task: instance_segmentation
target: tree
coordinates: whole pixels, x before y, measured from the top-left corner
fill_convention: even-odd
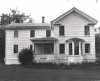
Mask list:
[[[34,54],[32,50],[30,49],[23,49],[19,54],[18,59],[19,57],[19,62],[24,65],[31,64],[33,63],[34,58],[33,54]]]
[[[30,17],[24,14],[25,13],[20,13],[18,10],[10,9],[10,13],[8,14],[3,13],[1,16],[1,25],[5,25],[10,24],[13,22],[18,23],[22,23],[27,19]]]

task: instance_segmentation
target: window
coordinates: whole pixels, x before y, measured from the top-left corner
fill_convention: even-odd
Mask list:
[[[59,26],[59,34],[60,36],[64,36],[64,26]]]
[[[90,44],[86,43],[88,44],[85,44],[85,53],[90,53]]]
[[[32,44],[31,46],[30,44],[30,50],[34,49],[33,48]]]
[[[30,37],[35,37],[35,30],[31,30],[30,33]]]
[[[79,42],[76,42],[74,45],[74,53],[75,55],[79,55]]]
[[[38,54],[44,55],[45,53],[45,55],[50,54],[54,54],[54,44],[52,43],[35,43],[34,46],[35,44],[34,49],[35,53]]]
[[[46,30],[46,37],[50,37],[51,35],[51,31],[50,30]]]
[[[60,54],[64,54],[65,52],[65,44],[60,44],[59,48],[60,52]]]
[[[14,53],[18,53],[18,45],[14,45]]]
[[[85,35],[90,35],[90,27],[89,26],[85,26]]]
[[[15,38],[18,37],[18,30],[15,30],[14,32],[14,36]]]
[[[72,43],[69,43],[69,55],[72,55]]]

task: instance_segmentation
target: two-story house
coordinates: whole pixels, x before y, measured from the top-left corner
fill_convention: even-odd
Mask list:
[[[11,24],[6,26],[5,29],[5,64],[19,64],[18,59],[18,53],[24,48],[29,48],[35,51],[35,55],[34,55],[36,62],[44,62],[63,63],[67,63],[65,64],[73,63],[92,62],[93,62],[96,60],[95,51],[95,37],[94,26],[97,22],[95,19],[87,15],[81,11],[75,8],[72,8],[72,9],[68,11],[52,21],[51,22],[50,24],[44,23],[29,23]]]

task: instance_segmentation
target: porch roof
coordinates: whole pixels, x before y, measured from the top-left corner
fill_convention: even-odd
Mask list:
[[[32,38],[30,39],[34,42],[39,41],[57,41],[57,38],[51,37],[46,37],[42,38]]]
[[[72,38],[65,41],[67,42],[71,41],[78,42],[85,42],[85,40],[84,39],[76,38]]]

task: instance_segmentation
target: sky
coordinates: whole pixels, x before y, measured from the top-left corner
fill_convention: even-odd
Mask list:
[[[98,0],[98,2],[95,1],[97,0],[1,0],[0,3],[0,16],[3,13],[9,13],[10,11],[10,9],[16,9],[17,7],[17,10],[21,11],[19,12],[23,12],[27,15],[31,15],[32,19],[33,17],[34,22],[39,22],[40,24],[42,20],[42,16],[45,16],[45,22],[47,22],[48,23],[62,14],[66,12],[72,8],[75,7],[82,11],[88,15],[93,17],[94,18],[98,21],[98,24],[95,26],[98,27],[100,26],[100,1]]]

